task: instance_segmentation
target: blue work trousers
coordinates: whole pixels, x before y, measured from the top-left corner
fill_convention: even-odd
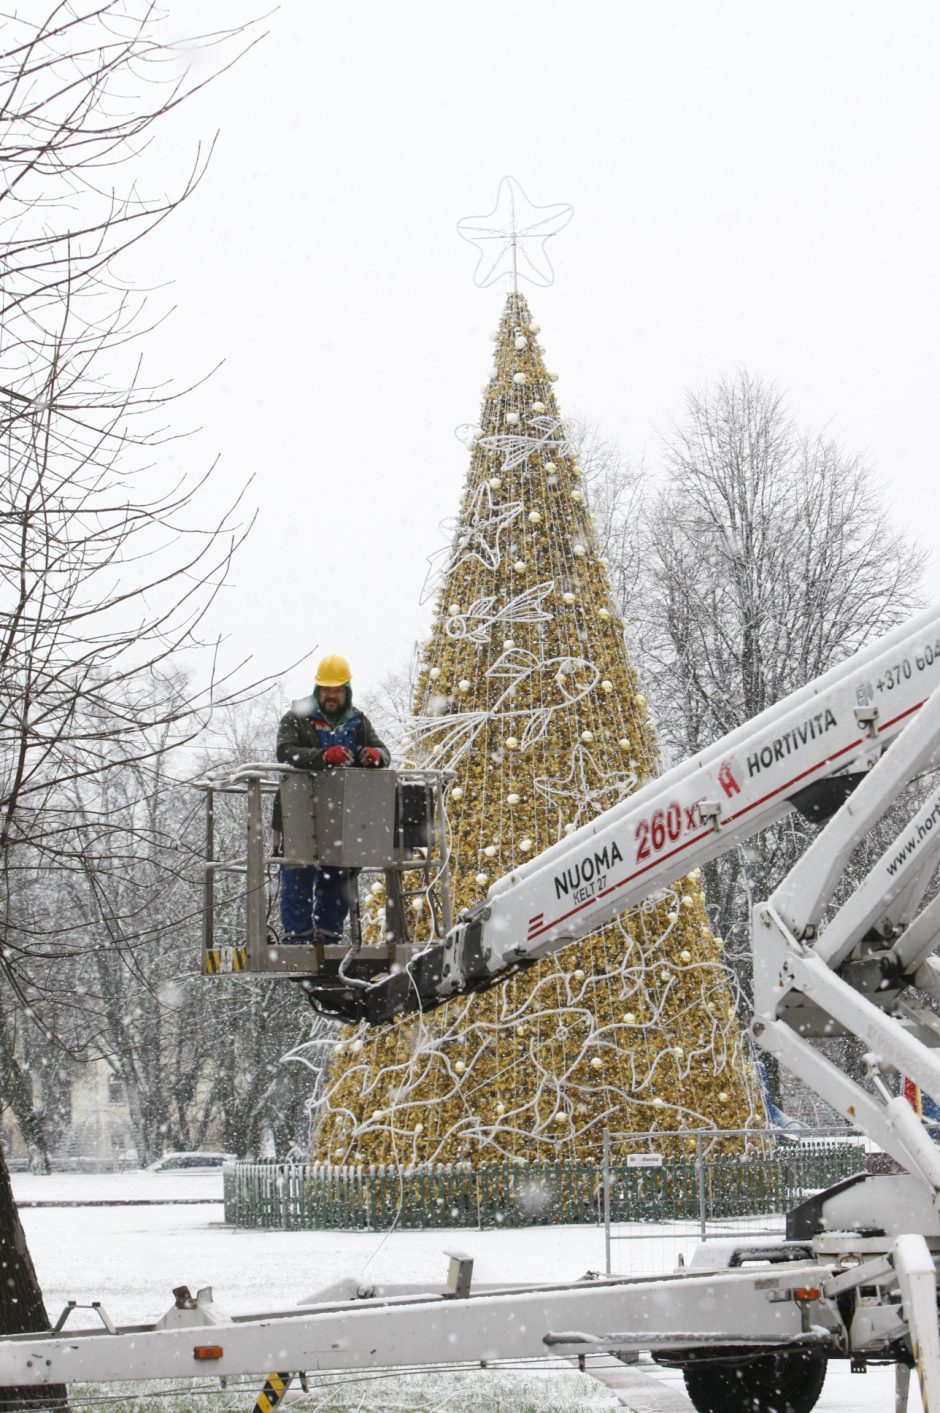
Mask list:
[[[283,943],[310,941],[314,930],[340,935],[350,906],[348,870],[339,868],[319,869],[313,867],[293,868],[284,866],[281,871],[280,906]]]

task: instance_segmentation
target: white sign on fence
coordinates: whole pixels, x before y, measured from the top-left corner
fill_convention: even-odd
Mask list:
[[[636,1168],[652,1168],[661,1167],[663,1163],[663,1155],[658,1153],[631,1153],[626,1156],[626,1163],[627,1167]]]

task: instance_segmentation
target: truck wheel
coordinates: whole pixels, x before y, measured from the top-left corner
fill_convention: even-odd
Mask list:
[[[818,1350],[791,1350],[767,1355],[735,1365],[687,1365],[683,1371],[688,1396],[698,1413],[809,1413],[815,1406],[823,1387],[827,1362],[825,1352]]]

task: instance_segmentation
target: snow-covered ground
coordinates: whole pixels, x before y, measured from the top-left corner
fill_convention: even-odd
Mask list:
[[[94,1203],[105,1201],[120,1204],[126,1202],[169,1202],[198,1199],[221,1202],[223,1194],[222,1169],[201,1172],[132,1170],[120,1172],[35,1174],[27,1171],[12,1174],[13,1191],[18,1203],[41,1202],[57,1202]]]
[[[445,1281],[448,1250],[465,1250],[475,1258],[474,1281],[543,1281],[578,1277],[588,1269],[604,1270],[604,1239],[601,1227],[581,1226],[484,1231],[402,1231],[389,1234],[329,1232],[259,1232],[228,1229],[222,1223],[222,1175],[125,1173],[117,1174],[16,1174],[12,1182],[19,1202],[153,1201],[166,1198],[205,1199],[195,1205],[25,1207],[21,1214],[50,1315],[54,1319],[69,1298],[84,1303],[99,1299],[115,1323],[150,1322],[160,1317],[172,1303],[172,1288],[212,1285],[217,1304],[230,1315],[286,1309],[345,1276],[375,1282]],[[845,1364],[834,1363],[818,1406],[820,1413],[888,1412],[894,1407],[893,1370],[873,1369],[865,1376],[851,1376]],[[644,1363],[643,1370],[681,1395],[681,1376]],[[480,1406],[468,1393],[466,1404],[447,1398],[449,1411]],[[571,1409],[602,1406],[592,1402],[570,1402]],[[647,1413],[641,1401],[634,1401],[635,1413]],[[921,1407],[915,1393],[910,1413]]]

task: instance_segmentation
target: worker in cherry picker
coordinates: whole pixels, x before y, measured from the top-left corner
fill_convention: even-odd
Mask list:
[[[352,767],[381,768],[389,766],[390,754],[365,714],[353,706],[350,667],[345,657],[333,653],[322,660],[317,668],[313,696],[295,702],[279,723],[276,750],[277,761],[302,770],[322,771]],[[350,881],[345,868],[282,867],[280,905],[283,943],[334,942],[340,939],[350,904]],[[279,796],[275,803],[273,826],[277,833],[281,828]]]

